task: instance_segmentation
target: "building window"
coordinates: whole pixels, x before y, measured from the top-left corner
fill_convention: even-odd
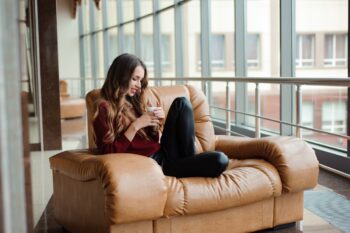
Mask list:
[[[314,107],[312,102],[306,101],[302,103],[302,111],[301,122],[302,126],[313,128],[314,126],[314,119],[313,121],[314,115]],[[308,130],[303,130],[303,135],[312,134],[312,131]]]
[[[324,102],[322,106],[322,129],[329,132],[336,133],[345,133],[346,129],[346,106],[345,102],[339,102],[341,101],[337,102]]]
[[[313,35],[297,35],[296,46],[296,67],[313,67],[315,62],[315,36]]]
[[[212,67],[214,67],[223,68],[225,65],[225,35],[221,34],[213,34],[211,38],[211,63]]]
[[[148,69],[153,70],[154,66],[154,62],[153,43],[153,36],[151,35],[143,34],[142,37],[142,57]],[[171,47],[170,36],[168,35],[162,35],[161,38],[161,58],[162,68],[169,69],[170,67],[170,51]]]
[[[224,68],[226,63],[225,60],[225,49],[226,51],[225,42],[225,35],[223,34],[212,34],[211,37],[211,66],[214,68]],[[197,38],[198,44],[197,42],[198,48],[198,55],[197,63],[198,69],[200,69],[202,64],[201,59],[201,48],[202,48],[200,35],[198,35]]]
[[[247,65],[249,67],[259,67],[260,65],[260,35],[258,34],[249,34],[247,35],[246,46]]]
[[[325,47],[324,62],[324,66],[329,67],[343,67],[347,65],[347,35],[345,34],[326,34],[325,37]]]
[[[165,69],[170,69],[170,63],[171,45],[171,40],[170,35],[163,35],[165,34],[161,35],[161,58],[162,68]]]

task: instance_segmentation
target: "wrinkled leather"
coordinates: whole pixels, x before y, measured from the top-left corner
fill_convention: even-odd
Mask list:
[[[281,182],[277,170],[270,164],[262,160],[250,160],[241,163],[238,167],[225,171],[222,175],[217,178],[201,178],[196,177],[177,179],[173,177],[169,177],[168,182],[168,197],[164,212],[165,216],[180,215],[187,215],[196,214],[226,209],[232,207],[239,206],[281,195]]]
[[[258,158],[263,159],[269,162],[277,169],[282,181],[283,192],[296,192],[315,187],[317,183],[319,168],[319,163],[313,150],[305,141],[292,137],[279,137],[259,139],[245,138],[221,135],[216,137],[216,149],[221,151],[228,155],[230,158],[243,159]]]
[[[163,216],[163,212],[167,196],[167,186],[166,179],[159,165],[152,159],[138,155],[128,154],[108,154],[99,156],[95,156],[87,151],[85,154],[81,151],[75,152],[64,152],[50,158],[51,167],[54,172],[58,172],[78,181],[88,181],[96,179],[100,180],[105,193],[105,209],[109,223],[116,223],[155,219]]]
[[[250,203],[242,206],[227,209],[219,211],[205,213],[201,214],[181,216],[177,216],[170,218],[161,218],[154,221],[154,233],[232,233],[250,232],[273,227],[273,216],[274,202],[273,197],[262,201]]]

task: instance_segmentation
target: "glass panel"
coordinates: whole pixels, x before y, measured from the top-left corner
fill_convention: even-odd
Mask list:
[[[97,46],[96,44],[97,50],[97,63],[96,67],[97,71],[97,78],[101,78],[105,77],[104,68],[104,45],[103,34],[104,33],[100,32],[96,34],[96,40]]]
[[[144,62],[146,64],[148,72],[148,77],[154,77],[154,58],[153,37],[153,17],[147,17],[141,21],[142,41],[141,39],[142,45],[141,58]]]
[[[280,85],[278,84],[260,84],[259,87],[260,91],[261,107],[260,105],[261,116],[272,119],[273,120],[280,120]],[[261,127],[263,130],[278,134],[280,133],[280,123],[268,120],[263,120],[262,118],[261,123]]]
[[[174,33],[174,9],[170,9],[160,14],[161,30],[161,47],[158,49],[161,49],[161,54],[162,76],[165,77],[175,77],[175,54],[174,50],[175,50],[174,46],[175,48],[174,40],[175,42]],[[168,1],[163,1],[166,2]]]
[[[297,57],[296,64],[296,77],[323,77],[327,78],[334,77],[347,77],[347,55],[344,54],[347,50],[344,40],[347,40],[341,35],[346,35],[348,32],[348,1],[344,0],[330,1],[331,0],[317,1],[296,0],[296,26],[296,34],[301,36],[300,41],[301,45],[295,49],[298,54],[298,49],[301,57]],[[323,68],[327,66],[327,70]]]
[[[259,67],[260,63],[260,54],[259,56],[260,50],[260,35],[256,34],[249,34],[247,35],[246,46],[246,52],[247,66],[250,67]]]
[[[174,0],[162,0],[158,1],[160,2],[160,9],[162,9],[166,7],[170,6],[174,4]]]
[[[184,23],[186,22],[183,26],[184,56],[183,55],[184,61],[184,77],[200,77],[201,73],[200,66],[198,66],[198,61],[200,61],[200,54],[199,52],[200,48],[198,45],[197,47],[200,33],[200,0],[193,0],[189,2],[186,2],[183,6]],[[195,84],[192,81],[191,84]]]
[[[133,20],[134,18],[134,0],[124,0],[123,3],[123,9],[124,7],[123,16],[123,22],[130,21],[128,20]]]
[[[81,8],[82,6],[83,18],[83,33],[91,32],[90,31],[90,6],[88,1],[82,1]],[[78,12],[77,13],[78,15]]]
[[[212,67],[218,67],[223,68],[225,65],[225,35],[219,34],[215,35],[212,35],[211,46],[211,63]]]
[[[117,0],[106,0],[107,2],[107,11],[108,17],[107,22],[108,20],[108,26],[116,25],[117,23]]]
[[[84,49],[84,67],[85,77],[92,77],[91,64],[91,43],[90,36],[87,36],[83,37],[82,41]]]
[[[265,1],[247,0],[247,32],[248,32],[246,40],[246,55],[248,71],[248,76],[253,77],[279,77],[280,73],[280,34],[279,36],[280,28],[280,9],[279,1],[275,0],[263,0]]]
[[[234,76],[234,62],[233,64],[234,56],[234,1],[226,0],[212,0],[211,3],[211,52],[211,58],[212,76],[217,77],[230,77]],[[198,34],[199,46],[201,46],[200,41],[200,34]],[[199,62],[198,66],[200,69],[201,63]],[[198,60],[200,61],[200,56],[198,56]],[[200,55],[200,48],[199,53]]]
[[[214,119],[219,120],[224,122],[226,118],[226,112],[227,111],[216,108],[215,107],[216,107],[225,108],[226,108],[226,83],[224,82],[213,82],[212,81],[211,86],[215,92],[213,92],[212,101],[212,103],[211,103],[213,107],[211,109],[211,115]]]
[[[347,112],[346,108],[347,102],[347,87],[334,87],[312,86],[303,86],[303,94],[302,125],[316,128],[314,129],[322,130],[342,135],[346,135],[347,122],[346,121]],[[340,137],[329,135],[308,130],[303,130],[303,138],[339,148],[346,149],[346,140]]]
[[[280,12],[280,6],[279,1],[275,0],[263,0],[265,1],[247,0],[247,29],[248,33],[246,39],[246,47],[247,73],[249,77],[280,77]],[[260,106],[261,116],[275,120],[280,120],[280,89],[279,85],[269,84],[259,84],[260,94]],[[251,114],[255,114],[255,93],[256,85],[250,82],[247,86],[248,93],[247,98],[247,111]],[[265,120],[261,119],[261,129],[270,133],[279,133],[280,129],[280,124],[269,120]],[[246,126],[255,127],[255,117],[246,116]]]
[[[140,1],[140,12],[141,16],[149,14],[153,12],[153,1],[151,0],[144,0]]]
[[[109,50],[109,63],[111,64],[115,57],[116,58],[118,54],[118,32],[117,28],[113,28],[109,30],[108,31]]]
[[[126,24],[124,28],[124,45],[123,52],[128,53],[134,54],[135,52],[135,48],[134,31],[134,23],[128,23],[130,24]]]
[[[97,9],[94,4],[94,6],[93,9],[95,13],[95,20],[94,18],[95,26],[95,30],[98,30],[103,28],[102,12],[102,9]],[[102,8],[103,7],[102,3],[100,3],[100,7]]]

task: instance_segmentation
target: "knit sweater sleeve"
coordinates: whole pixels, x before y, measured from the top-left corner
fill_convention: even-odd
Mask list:
[[[99,108],[99,112],[96,118],[94,119],[93,126],[95,134],[95,142],[99,151],[104,154],[109,153],[122,153],[127,151],[131,143],[126,137],[124,134],[117,135],[114,141],[108,143],[104,141],[104,138],[107,133],[109,129],[107,122],[108,111],[107,108],[107,103],[103,102],[98,106]]]

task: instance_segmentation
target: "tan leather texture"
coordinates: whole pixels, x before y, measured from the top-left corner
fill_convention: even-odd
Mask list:
[[[57,223],[65,227],[68,231],[73,233],[75,232],[94,233],[98,232],[103,233],[108,232],[109,226],[109,222],[105,213],[105,197],[103,188],[98,180],[94,180],[85,182],[81,182],[70,178],[58,172],[53,172],[54,194],[53,196],[54,200],[54,212]]]
[[[217,178],[187,178],[177,179],[173,177],[168,177],[168,196],[164,213],[165,216],[182,215],[188,215],[215,211],[243,205],[254,202],[259,201],[281,195],[281,182],[277,170],[270,164],[263,160],[248,160],[243,162],[233,169],[227,170]]]
[[[110,228],[110,233],[153,233],[153,223],[150,219],[149,221],[140,221],[138,222],[128,223],[113,225]]]
[[[282,181],[283,192],[296,192],[315,187],[317,183],[319,168],[319,164],[313,149],[304,141],[300,139],[292,137],[278,137],[259,139],[251,139],[221,135],[216,137],[216,150],[222,151],[231,158],[242,159],[256,158],[265,160],[272,164],[277,169]]]
[[[194,87],[189,85],[183,86],[174,86],[152,87],[147,90],[146,93],[148,101],[154,106],[160,105],[164,110],[166,117],[171,104],[176,97],[185,97],[189,99],[194,110],[195,130],[196,139],[195,137],[196,152],[199,153],[205,151],[212,151],[215,147],[215,138],[214,131],[209,112],[209,106],[203,93]],[[96,148],[92,135],[93,131],[92,122],[94,114],[96,111],[96,101],[99,97],[99,89],[96,89],[89,92],[86,96],[86,101],[88,116],[88,128],[89,148]]]
[[[274,199],[274,221],[273,225],[276,226],[292,222],[299,221],[303,219],[304,203],[304,192],[299,192],[295,193],[287,193],[281,196]]]
[[[96,179],[100,181],[104,191],[106,200],[104,206],[108,219],[111,224],[143,220],[155,219],[163,216],[163,212],[167,196],[167,186],[166,179],[159,165],[152,159],[138,155],[128,154],[111,154],[95,156],[87,151],[79,151],[77,152],[64,152],[50,158],[50,162],[52,170],[75,180],[82,181],[90,181]]]
[[[252,232],[261,229],[271,228],[273,221],[273,198],[272,198],[261,201],[252,203],[242,206],[219,211],[195,215],[179,216],[168,218],[162,218],[154,221],[154,233],[231,233]]]

